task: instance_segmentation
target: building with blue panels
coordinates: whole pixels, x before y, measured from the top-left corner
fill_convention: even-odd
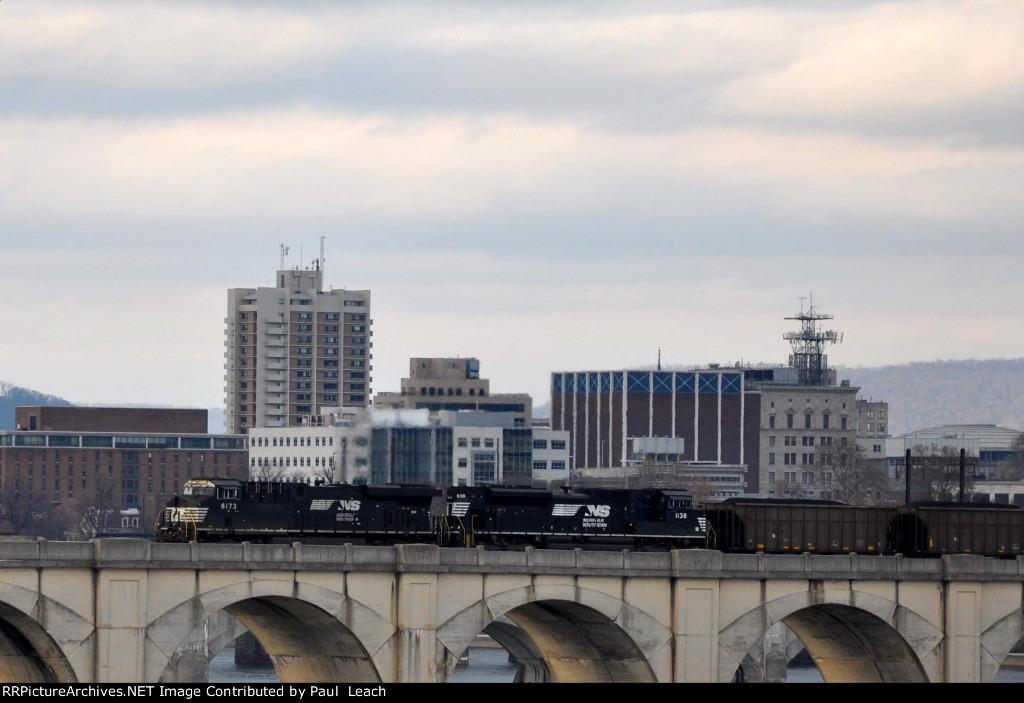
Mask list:
[[[713,464],[747,465],[751,491],[757,491],[761,399],[758,392],[744,389],[742,369],[710,367],[685,371],[634,370],[558,372],[552,374],[552,429],[570,431],[570,464],[573,469],[595,469],[621,467],[630,461],[630,438],[682,438],[686,461]]]

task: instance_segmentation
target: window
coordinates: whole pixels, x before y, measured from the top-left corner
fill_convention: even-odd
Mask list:
[[[306,312],[300,312],[295,314],[298,320],[312,320],[312,313]]]
[[[540,471],[547,470],[547,461],[543,460],[534,460],[532,466],[533,471]]]
[[[812,427],[811,420],[812,416],[811,413],[805,413],[805,418],[804,425],[805,429],[809,429]]]
[[[355,300],[344,300],[344,306],[349,307],[353,307],[362,306],[365,304],[363,301]],[[331,319],[336,319],[335,317]]]
[[[841,420],[841,429],[846,431],[847,427],[847,417],[842,415]]]
[[[459,437],[457,441],[458,448],[459,447],[467,447],[468,445],[468,441],[466,437]]]
[[[823,429],[829,429],[830,427],[830,417],[828,413],[824,413],[823,416]]]
[[[349,364],[353,367],[362,367],[366,364],[364,360],[352,360]]]
[[[461,468],[467,468],[468,464],[468,461],[466,457],[460,457],[458,460],[458,467]]]
[[[548,444],[547,440],[543,439],[533,439],[533,449],[547,449]]]
[[[867,432],[869,432],[869,433],[874,431],[874,423],[869,422],[868,424],[867,422]]]
[[[480,447],[480,438],[476,437],[475,437],[471,439],[471,446],[474,447]]]
[[[885,431],[885,427],[884,423],[878,423],[877,430],[880,434],[881,433]]]
[[[493,448],[495,443],[493,438],[485,438],[484,442],[484,446],[488,448]]]
[[[773,465],[776,463],[775,454],[776,453],[769,453],[768,457],[768,461],[769,465]]]
[[[776,419],[775,415],[771,415],[770,417],[769,415],[769,428],[775,428],[776,426]]]
[[[330,320],[332,321],[339,320],[339,313],[325,313],[323,317],[325,321],[326,320]]]
[[[880,420],[884,420],[885,418],[886,411],[882,410],[878,410],[878,419]]]
[[[551,450],[564,450],[566,447],[566,440],[551,440]]]
[[[776,436],[772,435],[773,436],[769,436],[769,446],[775,446],[776,444]]]
[[[793,428],[794,426],[794,417],[793,413],[788,413],[787,416],[787,428]]]
[[[873,419],[874,417],[874,411],[868,410],[866,414],[868,419]]]
[[[768,474],[768,482],[774,484],[775,482],[775,472],[773,471],[769,471]]]
[[[566,462],[563,460],[552,460],[551,463],[551,470],[565,470],[566,466]]]

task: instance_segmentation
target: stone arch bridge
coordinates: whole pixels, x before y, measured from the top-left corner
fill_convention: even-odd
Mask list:
[[[163,683],[188,680],[195,659],[202,662],[246,627],[259,638],[284,682],[443,682],[478,634],[489,633],[518,660],[520,680],[556,682],[730,682],[757,657],[766,631],[782,622],[801,639],[827,682],[990,682],[1009,650],[1024,637],[1024,559],[998,560],[966,555],[910,560],[900,556],[732,555],[698,549],[656,553],[622,551],[444,549],[421,544],[394,547],[222,544],[163,544],[131,539],[103,539],[90,542],[0,541],[0,681]]]

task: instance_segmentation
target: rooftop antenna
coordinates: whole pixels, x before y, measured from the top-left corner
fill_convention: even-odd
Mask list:
[[[318,269],[323,273],[325,266],[325,253],[324,248],[325,236],[322,235],[320,238],[320,253]]]
[[[658,351],[658,355],[657,370],[660,371],[662,370],[661,357],[661,350],[659,346]]]
[[[285,258],[289,252],[289,248],[282,243],[280,246],[280,265],[279,270],[284,270],[285,262]]]
[[[803,302],[806,298],[800,297],[801,305],[798,315],[786,317],[785,319],[801,321],[801,330],[786,333],[782,336],[791,343],[793,350],[789,360],[789,365],[798,370],[798,377],[800,385],[821,386],[828,384],[827,358],[823,351],[824,345],[840,343],[843,338],[842,333],[830,330],[822,330],[819,321],[827,319],[833,319],[833,315],[820,314],[815,309],[813,303],[813,295],[810,295],[808,306],[805,311]]]

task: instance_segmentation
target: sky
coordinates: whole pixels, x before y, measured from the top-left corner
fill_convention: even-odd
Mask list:
[[[591,1],[319,2],[308,0],[4,0],[0,10],[0,380],[79,402],[218,407],[224,399],[224,326],[228,288],[271,285],[285,244],[287,267],[312,265],[324,236],[326,283],[372,291],[373,391],[396,391],[412,356],[476,356],[493,392],[528,392],[544,404],[553,372],[652,366],[660,349],[664,366],[785,362],[790,349],[782,336],[809,297],[844,341],[827,349],[832,365],[871,366],[933,360],[1024,356],[1021,319],[1024,200],[1024,2]]]

